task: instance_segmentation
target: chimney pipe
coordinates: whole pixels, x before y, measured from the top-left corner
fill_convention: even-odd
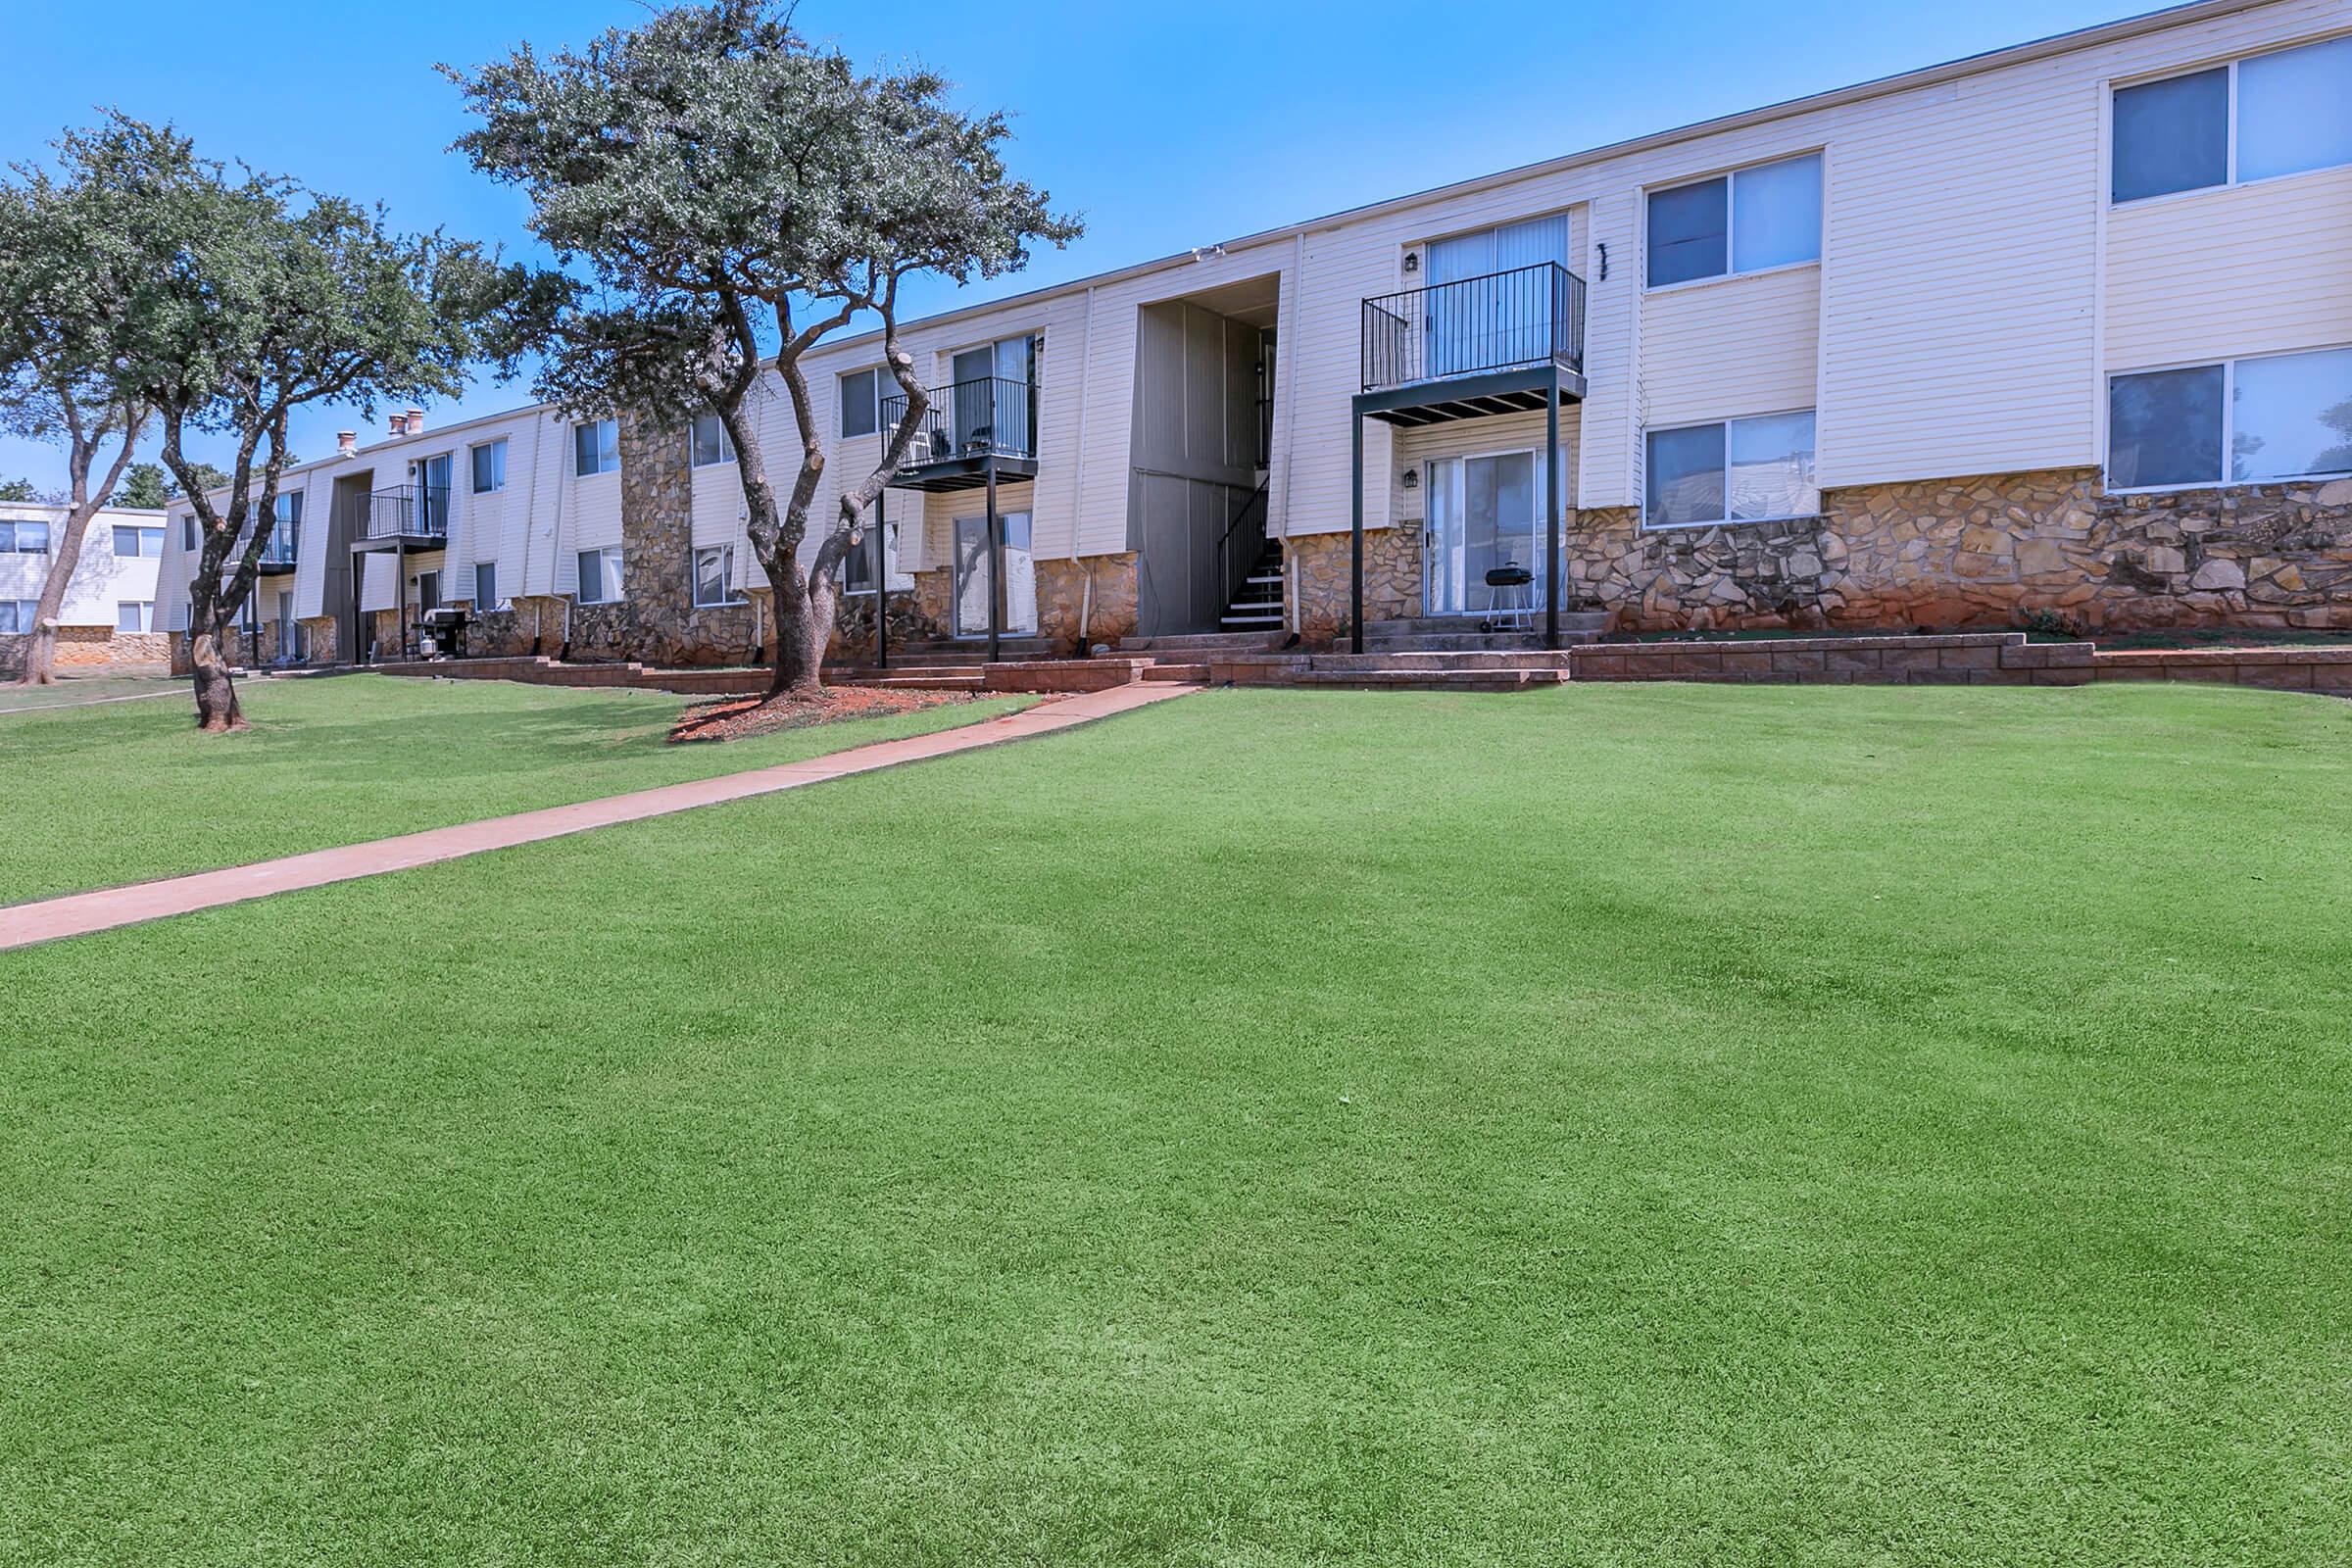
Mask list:
[[[412,436],[421,434],[424,428],[424,410],[411,406],[406,413],[408,432]]]
[[[337,431],[338,455],[349,456],[356,452],[357,432],[350,430]]]

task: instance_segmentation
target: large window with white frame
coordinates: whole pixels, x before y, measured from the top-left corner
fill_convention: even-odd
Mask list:
[[[619,464],[617,452],[617,422],[613,417],[580,422],[574,426],[574,477],[585,477],[617,470]]]
[[[480,614],[494,610],[508,608],[499,596],[496,564],[491,562],[475,563],[473,569],[473,581],[475,613]]]
[[[0,553],[48,554],[50,547],[50,526],[47,521],[22,519],[16,520],[0,519]]]
[[[118,606],[118,633],[146,633],[154,630],[154,603],[147,601],[119,601]]]
[[[2352,163],[2352,36],[2234,60],[2223,65],[2118,87],[2112,93],[2111,200],[2118,204],[2186,191],[2254,181]]]
[[[1819,261],[1823,223],[1823,160],[1815,153],[1740,170],[1727,174],[1649,191],[1645,200],[1647,286],[1653,288]]]
[[[2111,490],[2141,490],[2266,482],[2352,474],[2352,346],[2114,374],[2109,381],[2107,479]]]
[[[842,557],[842,591],[850,596],[874,593],[874,540],[873,525],[869,523],[865,535],[858,546]],[[894,522],[884,525],[884,571],[894,581],[898,575],[899,525]]]
[[[577,552],[578,576],[577,599],[580,604],[612,603],[623,599],[622,570],[622,549],[614,546]]]
[[[714,608],[745,604],[749,601],[734,591],[734,548],[731,544],[696,548],[692,554],[691,574],[692,604],[697,608]]]
[[[37,614],[37,600],[8,600],[0,599],[0,634],[29,634],[35,629]]]
[[[1819,514],[1820,498],[1815,476],[1815,414],[1810,410],[1648,430],[1645,451],[1644,524],[1653,529],[1805,517]]]
[[[161,526],[118,525],[112,527],[113,554],[119,559],[152,558],[162,556],[164,530]]]

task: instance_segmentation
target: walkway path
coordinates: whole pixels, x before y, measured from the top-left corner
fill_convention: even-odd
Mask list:
[[[815,759],[217,870],[0,907],[0,951],[326,884],[366,877],[596,828],[805,786],[1061,730],[1198,691],[1199,685],[1139,683],[1054,701],[1004,716],[928,734],[858,747]]]

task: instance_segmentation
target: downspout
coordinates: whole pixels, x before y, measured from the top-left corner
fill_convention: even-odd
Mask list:
[[[1088,286],[1081,343],[1081,394],[1073,477],[1073,503],[1068,560],[1074,566],[1080,559],[1080,536],[1084,508],[1084,478],[1088,455],[1087,436],[1088,417],[1091,407],[1092,335],[1095,328],[1097,287]],[[1075,656],[1088,657],[1091,651],[1091,612],[1095,568],[1091,560],[1086,566]]]
[[[1286,646],[1295,645],[1302,634],[1301,591],[1297,552],[1288,545],[1292,524],[1292,464],[1290,448],[1294,441],[1298,374],[1286,363],[1286,346],[1294,342],[1296,331],[1277,333],[1276,372],[1282,381],[1284,406],[1282,497],[1284,506],[1283,542],[1287,632]],[[1304,234],[1302,230],[1295,235],[1291,300],[1294,330],[1303,290],[1304,267]]]

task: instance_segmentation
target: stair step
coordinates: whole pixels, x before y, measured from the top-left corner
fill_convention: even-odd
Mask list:
[[[1471,653],[1488,652],[1544,652],[1544,640],[1542,633],[1492,633],[1459,632],[1410,635],[1367,635],[1365,643],[1366,654],[1404,654],[1434,652]],[[1595,642],[1598,633],[1563,629],[1560,639],[1563,647]]]
[[[1229,614],[1220,617],[1221,624],[1232,626],[1251,626],[1278,627],[1282,620],[1282,614],[1278,612],[1260,614],[1254,613]]]
[[[1269,651],[1280,636],[1264,631],[1171,634],[1122,638],[1118,646],[1120,654],[1187,654],[1204,652],[1252,653]]]
[[[1170,662],[1152,664],[1144,670],[1142,677],[1146,682],[1206,682],[1210,677],[1210,665],[1200,662]]]

